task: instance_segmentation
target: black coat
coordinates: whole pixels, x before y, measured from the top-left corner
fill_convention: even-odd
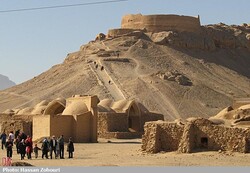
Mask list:
[[[49,142],[48,141],[44,141],[42,144],[42,150],[43,152],[47,152],[49,149]]]
[[[26,152],[26,144],[22,142],[21,141],[18,145],[19,152],[22,154],[25,154]]]
[[[5,145],[7,150],[12,150],[13,144],[13,142],[11,141],[7,141]]]
[[[56,138],[55,140],[55,146],[53,146],[53,139],[51,139],[49,143],[50,148],[56,148],[57,142]]]
[[[70,141],[67,145],[67,151],[70,152],[74,152],[74,145],[72,141]]]

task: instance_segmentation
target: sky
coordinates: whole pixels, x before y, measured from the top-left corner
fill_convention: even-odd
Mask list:
[[[249,0],[163,0],[131,0],[120,2],[62,8],[29,11],[9,12],[1,12],[7,10],[52,6],[109,1],[107,0],[0,0],[0,74],[7,76],[13,81],[19,84],[34,77],[47,70],[56,64],[62,63],[68,53],[78,51],[81,45],[83,45],[94,39],[99,32],[107,33],[108,29],[120,27],[122,16],[128,14],[172,14],[194,16],[200,15],[201,25],[214,24],[221,22],[225,23],[229,25],[234,24],[250,23],[250,14],[249,10],[250,4]]]

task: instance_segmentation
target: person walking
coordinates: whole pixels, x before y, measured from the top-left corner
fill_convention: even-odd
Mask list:
[[[50,147],[50,157],[52,160],[52,156],[54,150],[55,158],[57,158],[56,155],[56,148],[57,142],[54,135],[53,135],[51,140],[50,141],[49,145]]]
[[[21,143],[21,139],[19,135],[18,135],[15,140],[15,142],[14,142],[16,146],[17,154],[19,154],[20,153],[19,148],[19,146],[18,148],[20,141]]]
[[[27,138],[27,135],[22,131],[20,131],[19,137],[20,135],[20,140],[24,139],[24,142]]]
[[[44,158],[44,155],[48,160],[49,143],[47,139],[46,137],[43,141],[42,146],[42,158]]]
[[[31,159],[31,154],[33,151],[33,145],[32,138],[29,136],[28,135],[26,141],[25,139],[26,148],[27,158],[30,159]]]
[[[21,156],[21,160],[23,160],[25,156],[26,150],[26,146],[25,141],[23,138],[20,143],[19,141],[18,147],[19,151],[19,152]]]
[[[9,136],[12,141],[13,142],[14,142],[15,136],[13,133],[13,131],[10,131]]]
[[[40,150],[42,149],[38,147],[36,143],[35,146],[33,149],[33,150],[35,154],[35,158],[38,158],[38,150]]]
[[[5,130],[1,135],[0,137],[2,146],[1,145],[2,151],[4,149],[6,142],[7,136],[5,132]]]
[[[67,150],[69,154],[69,157],[67,158],[73,158],[74,146],[73,142],[70,136],[69,141],[67,146]]]
[[[13,142],[10,136],[9,135],[7,142],[6,142],[7,156],[8,158],[12,158],[12,154],[13,150],[12,151],[13,146]]]
[[[60,159],[64,159],[64,137],[62,134],[59,139],[59,143],[60,155]]]

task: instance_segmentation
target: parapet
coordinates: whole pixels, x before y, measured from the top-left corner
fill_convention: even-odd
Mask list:
[[[197,17],[188,16],[176,15],[154,15],[131,14],[123,16],[121,24],[121,28],[126,29],[137,29],[141,30],[145,29],[148,32],[155,32],[168,31],[189,32],[200,32],[201,28],[199,16]]]

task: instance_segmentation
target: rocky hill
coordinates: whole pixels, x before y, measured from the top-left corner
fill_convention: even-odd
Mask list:
[[[250,97],[250,26],[246,24],[239,26],[234,25],[230,26],[221,23],[215,25],[201,26],[200,32],[181,32],[173,30],[154,32],[149,32],[139,29],[126,29],[126,32],[118,32],[112,35],[109,33],[115,33],[111,30],[107,35],[103,34],[99,34],[96,39],[86,44],[81,46],[79,51],[68,54],[63,63],[53,66],[52,68],[28,81],[21,84],[0,92],[0,110],[23,108],[29,106],[33,106],[42,100],[51,100],[60,97],[66,98],[76,94],[96,94],[100,99],[111,98],[115,100],[124,99],[136,99],[143,103],[150,110],[159,112],[165,115],[165,119],[186,118],[192,116],[210,117],[216,114],[224,108],[232,104],[233,98],[246,97]]]
[[[12,81],[6,76],[0,74],[0,90],[2,90],[13,86],[16,85],[13,81]]]

